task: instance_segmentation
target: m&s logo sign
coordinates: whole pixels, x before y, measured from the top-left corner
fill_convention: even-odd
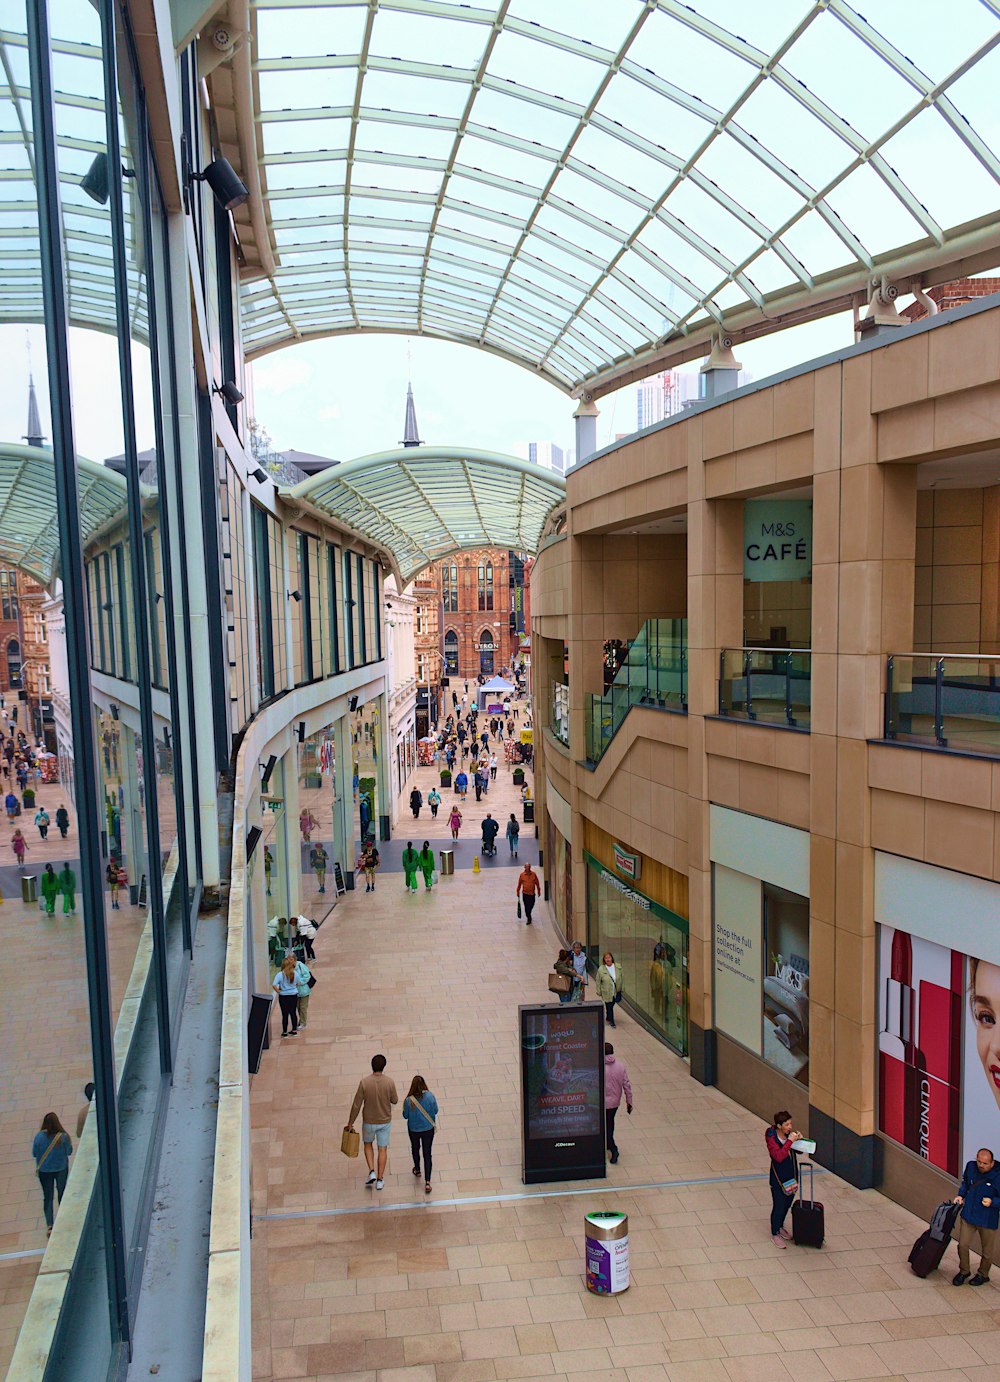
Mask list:
[[[744,579],[755,582],[803,580],[811,576],[812,524],[812,505],[810,500],[746,500],[744,507]]]

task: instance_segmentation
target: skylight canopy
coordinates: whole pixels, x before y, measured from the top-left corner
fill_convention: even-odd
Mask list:
[[[866,1],[864,17],[843,0],[771,0],[758,6],[707,0],[500,0],[478,5],[439,0],[252,0],[254,127],[274,273],[252,267],[241,300],[247,354],[260,354],[308,336],[382,330],[446,337],[511,357],[571,392],[606,386],[665,347],[680,348],[724,330],[757,334],[798,315],[820,315],[895,267],[930,282],[956,275],[998,250],[1000,0]]]
[[[25,571],[45,586],[50,586],[58,572],[59,538],[55,491],[54,456],[51,448],[4,443],[0,447],[0,560]],[[127,508],[126,483],[122,476],[107,467],[83,458],[78,458],[78,502],[82,539],[85,546],[107,526],[123,518]]]
[[[379,453],[329,468],[281,494],[292,501],[307,502],[339,523],[388,552],[404,584],[432,562],[461,549],[489,546],[534,553],[538,547],[546,514],[566,495],[564,478],[537,465],[496,453],[420,446]]]

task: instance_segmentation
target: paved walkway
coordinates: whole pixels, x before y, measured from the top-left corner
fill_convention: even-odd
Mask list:
[[[268,1051],[252,1091],[254,1365],[258,1378],[348,1378],[363,1382],[482,1382],[498,1378],[736,1382],[867,1378],[995,1381],[1000,1353],[1000,1287],[953,1289],[954,1250],[930,1282],[912,1276],[905,1256],[922,1225],[875,1191],[859,1192],[826,1173],[819,1179],[829,1233],[824,1250],[774,1249],[768,1234],[769,1197],[761,1122],[718,1092],[693,1083],[686,1064],[624,1016],[613,1036],[635,1088],[635,1115],[618,1119],[621,1160],[604,1182],[527,1188],[521,1185],[516,1027],[518,1003],[544,1001],[557,942],[544,904],[530,930],[515,921],[513,871],[471,872],[472,846],[463,844],[458,870],[427,895],[405,896],[398,873],[385,872],[374,895],[348,894],[321,933],[308,1029]],[[403,1121],[396,1119],[384,1191],[364,1189],[365,1163],[340,1156],[340,1136],[358,1080],[381,1049],[402,1098],[414,1073],[422,1073],[441,1103],[432,1198],[412,1176]],[[590,1296],[582,1281],[582,1220],[586,1210],[609,1205],[631,1217],[632,1287],[614,1300]],[[499,820],[509,815],[516,795],[502,767],[489,805]],[[425,808],[416,836],[435,834]]]

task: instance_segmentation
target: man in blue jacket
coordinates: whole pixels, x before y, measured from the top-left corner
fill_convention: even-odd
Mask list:
[[[961,1206],[958,1247],[960,1271],[953,1279],[953,1285],[960,1286],[968,1281],[971,1286],[981,1286],[988,1281],[993,1259],[997,1231],[1000,1226],[1000,1173],[991,1150],[983,1148],[978,1151],[976,1160],[967,1163],[955,1203]],[[970,1278],[970,1248],[978,1235],[982,1254],[978,1273]]]

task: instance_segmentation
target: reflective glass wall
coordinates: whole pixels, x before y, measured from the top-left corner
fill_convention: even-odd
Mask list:
[[[38,428],[0,437],[0,562],[45,591],[47,675],[57,722],[54,765],[33,733],[43,716],[24,690],[8,693],[0,717],[0,781],[8,839],[0,870],[0,922],[8,936],[28,936],[46,957],[44,1058],[39,1058],[37,993],[12,984],[0,1020],[4,1058],[29,1075],[8,1086],[3,1110],[9,1135],[0,1154],[12,1245],[25,1256],[0,1261],[4,1301],[23,1310],[50,1239],[73,1264],[45,1377],[102,1378],[125,1353],[137,1305],[158,1149],[199,894],[198,834],[189,668],[178,653],[185,584],[178,552],[181,453],[173,365],[169,268],[164,216],[130,33],[112,0],[8,0],[0,41],[0,174],[4,179],[0,295],[6,387],[23,388],[27,418],[29,367],[38,390]],[[8,348],[26,329],[32,357]],[[12,1335],[0,1355],[0,1372],[10,1365]],[[72,1215],[60,1211],[62,1193],[75,1202]]]

